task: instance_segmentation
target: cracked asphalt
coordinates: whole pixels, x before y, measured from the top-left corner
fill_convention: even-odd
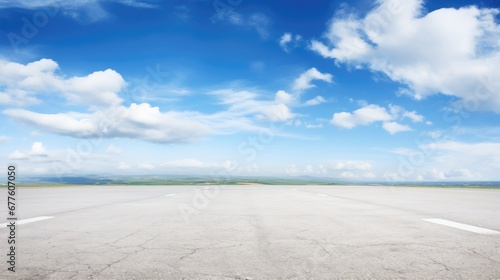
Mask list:
[[[17,226],[16,273],[7,271],[7,228],[0,229],[2,264],[0,279],[500,279],[500,235],[485,235],[427,222],[422,219],[437,218],[500,231],[500,190],[390,187],[368,186],[228,186],[216,187],[194,186],[81,186],[75,187],[18,188],[18,219],[25,219],[43,216],[54,216],[50,219]],[[5,221],[7,213],[6,207],[0,213],[0,217]],[[6,205],[6,195],[1,195],[0,204]]]

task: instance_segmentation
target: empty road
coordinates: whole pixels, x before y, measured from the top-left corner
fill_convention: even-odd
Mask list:
[[[0,220],[1,279],[500,279],[500,190],[489,189],[425,188],[362,186],[94,186],[19,188],[17,196],[16,255],[15,272],[8,271],[9,236],[6,188],[0,188]]]

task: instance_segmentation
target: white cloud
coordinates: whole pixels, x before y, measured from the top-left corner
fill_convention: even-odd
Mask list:
[[[121,170],[127,170],[131,168],[132,167],[128,164],[123,162],[120,162],[118,166],[118,169]]]
[[[323,124],[308,124],[307,123],[306,128],[323,128]]]
[[[310,174],[314,173],[314,168],[310,165],[306,165],[304,172],[306,173],[310,173]]]
[[[442,141],[419,146],[422,150],[426,150],[433,153],[431,159],[450,169],[456,169],[465,168],[471,170],[476,170],[481,169],[490,170],[485,174],[492,175],[491,173],[496,172],[500,169],[500,143],[492,142],[467,143],[455,141]]]
[[[63,83],[61,90],[66,93],[68,100],[76,104],[99,106],[111,106],[120,104],[123,100],[116,94],[125,86],[125,82],[120,74],[110,69],[103,71],[98,71],[84,77],[75,77],[68,80]]]
[[[269,37],[269,33],[268,29],[271,22],[269,18],[265,15],[261,13],[258,13],[251,15],[248,20],[248,24],[257,31],[257,32],[261,37],[261,38],[265,39]]]
[[[290,47],[297,47],[298,45],[302,40],[302,36],[300,35],[295,35],[295,37],[292,33],[288,32],[285,32],[281,37],[279,41],[279,44],[282,49],[286,52],[290,52]],[[289,45],[292,43],[292,46]]]
[[[428,141],[427,144],[419,145],[416,150],[399,149],[394,152],[399,155],[399,165],[393,168],[398,172],[389,176],[389,179],[396,180],[458,180],[464,181],[483,180],[495,180],[498,176],[498,170],[500,170],[500,143],[494,142],[488,142],[468,143],[456,141]]]
[[[295,97],[282,90],[280,90],[276,93],[275,100],[277,103],[290,104],[294,102],[295,98]]]
[[[142,163],[138,165],[138,168],[144,170],[155,170],[156,168],[156,166],[152,164],[148,163]]]
[[[292,34],[287,32],[285,33],[284,33],[280,39],[279,43],[282,49],[288,52],[287,48],[287,44],[291,42],[292,42]]]
[[[444,177],[450,179],[466,179],[477,178],[478,176],[469,170],[468,169],[460,168],[455,168],[457,169],[450,170],[444,173]]]
[[[41,102],[37,96],[58,93],[62,95],[70,102],[74,104],[83,105],[94,107],[106,107],[120,104],[123,100],[118,97],[118,93],[126,84],[120,74],[110,69],[103,71],[97,71],[86,76],[66,78],[58,75],[54,72],[58,69],[58,64],[54,61],[50,59],[41,59],[41,60],[29,63],[25,65],[18,63],[0,60],[0,88],[5,88],[0,91],[0,104],[6,104],[18,106],[25,106],[35,104]]]
[[[344,179],[354,179],[358,177],[358,176],[351,171],[344,171],[339,174],[340,177]]]
[[[359,68],[367,68],[375,72],[383,73],[393,80],[407,86],[401,92],[410,94],[418,100],[434,94],[444,94],[458,97],[463,101],[459,104],[469,110],[490,110],[500,114],[500,82],[498,74],[500,70],[500,26],[494,19],[500,13],[500,9],[487,9],[474,6],[440,9],[425,14],[422,0],[395,1],[389,0],[380,0],[376,8],[370,12],[363,18],[353,15],[337,16],[333,18],[325,35],[326,43],[313,39],[310,48],[326,58],[331,58],[340,63],[346,63]]]
[[[321,96],[316,96],[316,97],[305,102],[305,105],[312,106],[318,105],[324,103],[328,101],[323,97]]]
[[[9,109],[2,112],[18,121],[31,125],[52,133],[82,138],[112,138],[116,137],[140,139],[147,141],[159,143],[168,143],[191,142],[204,137],[213,131],[208,125],[196,120],[199,116],[195,113],[170,111],[165,113],[159,111],[159,107],[152,107],[148,103],[138,104],[133,103],[128,107],[119,106],[89,114],[81,113],[42,114],[20,109]]]
[[[315,87],[316,86],[310,83],[315,80],[320,80],[328,83],[332,83],[333,79],[332,75],[327,73],[323,73],[319,72],[316,68],[312,68],[303,73],[294,81],[293,88],[296,91],[302,91],[311,88]]]
[[[288,174],[291,175],[295,176],[301,173],[299,169],[295,164],[290,164],[292,165],[287,166],[284,171]]]
[[[391,114],[396,117],[409,118],[412,122],[417,123],[421,122],[426,118],[415,111],[408,111],[401,107],[396,105],[395,105],[390,104],[389,107]]]
[[[201,161],[193,159],[180,159],[182,160],[178,160],[170,161],[165,163],[164,166],[171,168],[200,168],[212,166],[207,164],[206,164]]]
[[[414,111],[407,111],[402,107],[395,105],[389,105],[389,111],[385,108],[378,105],[372,105],[367,105],[351,113],[345,112],[335,113],[330,123],[338,127],[349,129],[362,125],[369,125],[376,122],[383,122],[382,128],[392,135],[401,132],[413,130],[410,126],[401,124],[394,120],[400,120],[409,119],[414,122],[422,122],[425,118]]]
[[[17,100],[20,106],[27,106],[31,101],[41,102],[47,94],[57,97],[61,97],[71,104],[83,105],[83,112],[64,112],[42,113],[20,108],[4,109],[2,113],[16,121],[32,126],[36,129],[56,134],[79,138],[124,138],[137,139],[157,143],[186,143],[193,142],[214,134],[224,134],[242,131],[258,131],[262,124],[258,121],[285,122],[294,119],[297,115],[292,112],[292,107],[300,104],[300,92],[293,95],[281,90],[276,92],[274,99],[266,100],[262,94],[247,90],[222,89],[211,92],[226,109],[210,114],[186,111],[161,111],[160,108],[147,103],[135,103],[125,106],[119,95],[126,84],[120,74],[111,69],[95,72],[85,76],[69,77],[61,73],[56,62],[49,59],[42,59],[31,63],[25,64],[0,61],[0,88],[6,92],[21,92],[28,98],[23,99],[13,95],[8,96],[9,100]],[[313,67],[300,76],[293,84],[302,89],[313,87],[311,82],[316,79],[331,82],[333,76],[321,73]],[[318,104],[326,100],[319,96],[306,104],[311,105]]]
[[[0,9],[5,8],[21,8],[35,10],[47,7],[52,7],[53,10],[57,11],[61,10],[63,14],[78,20],[83,20],[87,22],[93,22],[105,19],[110,15],[104,9],[101,3],[109,2],[113,2],[133,7],[142,8],[151,8],[156,7],[155,5],[148,3],[150,1],[126,0],[75,0],[71,1],[49,0],[5,0],[0,3]]]
[[[221,103],[229,106],[228,112],[221,114],[226,118],[230,115],[237,118],[242,122],[246,119],[248,124],[248,115],[254,115],[257,119],[275,122],[286,121],[291,119],[295,116],[291,110],[287,105],[294,102],[295,97],[282,90],[278,91],[275,95],[275,99],[266,101],[261,99],[259,95],[256,93],[248,91],[238,91],[230,89],[223,90],[218,90],[210,93],[218,97]],[[240,127],[246,123],[240,123]]]
[[[34,142],[32,146],[31,153],[33,155],[38,155],[36,156],[42,155],[46,155],[47,151],[43,144],[44,143],[38,142]]]
[[[412,130],[411,127],[410,127],[406,125],[402,125],[396,122],[384,122],[382,128],[387,131],[392,135],[396,134],[397,133],[406,131],[410,131]]]
[[[266,117],[269,121],[275,122],[279,122],[288,120],[293,118],[295,116],[294,115],[288,107],[284,104],[280,103],[281,104],[277,104],[269,105],[263,112]]]
[[[22,152],[17,150],[10,154],[9,154],[8,158],[10,159],[19,160],[27,159],[35,157],[44,157],[48,156],[46,148],[44,147],[43,143],[39,142],[34,142],[30,150]]]
[[[228,23],[232,25],[244,27],[255,30],[259,34],[262,39],[267,39],[269,36],[269,26],[271,25],[271,21],[268,16],[262,13],[255,13],[248,15],[244,15],[240,13],[236,12],[232,9],[221,9],[211,18],[213,22],[224,22]]]
[[[17,150],[8,155],[8,158],[11,159],[15,160],[26,159],[28,158],[27,154],[19,151]]]
[[[2,142],[6,142],[10,140],[11,138],[7,136],[1,135],[0,136],[0,144]]]
[[[110,154],[114,154],[117,155],[122,153],[123,151],[124,150],[113,145],[109,145],[106,150],[106,153]]]
[[[333,170],[342,171],[365,170],[369,170],[373,168],[372,164],[368,162],[362,161],[340,161],[339,162],[335,162],[332,166]]]
[[[374,173],[372,172],[373,166],[370,162],[364,161],[336,161],[331,163],[325,164],[318,164],[316,165],[308,164],[301,166],[294,164],[288,165],[284,170],[287,174],[296,176],[299,175],[312,175],[312,174],[337,178],[351,179],[358,178],[365,178],[370,179],[376,177]]]
[[[462,168],[458,168],[450,170],[444,171],[438,168],[429,168],[431,169],[422,170],[416,179],[420,181],[426,180],[427,181],[443,180],[450,181],[462,180],[467,181],[481,180],[484,179],[479,173],[473,172],[467,169]]]
[[[405,117],[410,119],[415,123],[421,122],[425,119],[424,118],[423,116],[418,114],[414,111],[410,112],[406,112],[402,115]]]
[[[334,114],[331,123],[336,126],[343,128],[351,129],[359,125],[368,125],[374,122],[383,121],[389,121],[394,118],[386,111],[386,109],[377,105],[368,105],[368,106],[361,108],[357,110],[352,113],[344,112]]]
[[[39,137],[43,136],[43,134],[35,130],[34,132],[33,130],[30,134],[35,137]]]

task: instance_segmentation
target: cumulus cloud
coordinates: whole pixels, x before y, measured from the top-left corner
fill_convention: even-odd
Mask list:
[[[300,166],[296,164],[289,165],[284,169],[285,173],[292,175],[307,175],[316,174],[324,176],[325,175],[332,177],[335,177],[347,179],[363,178],[367,179],[374,178],[375,174],[372,172],[373,166],[370,162],[364,161],[336,161],[331,163],[323,164],[319,164],[315,166],[308,164],[304,166]]]
[[[318,80],[323,81],[328,83],[332,83],[333,81],[333,77],[331,74],[327,73],[323,73],[319,72],[316,68],[313,67],[300,75],[294,82],[293,87],[294,91],[302,91],[311,88],[316,87],[311,82],[315,80]]]
[[[281,90],[280,90],[276,93],[275,98],[275,99],[277,103],[290,104],[294,102],[295,101],[295,97],[285,91]]]
[[[294,117],[294,115],[288,107],[284,104],[280,103],[281,104],[277,104],[269,105],[263,112],[267,119],[273,122],[277,122],[284,121],[288,120]]]
[[[414,122],[422,122],[425,118],[414,111],[408,111],[401,107],[396,105],[389,105],[389,111],[385,108],[378,105],[369,104],[351,113],[345,112],[335,113],[330,123],[340,128],[351,129],[357,126],[364,125],[369,125],[376,122],[383,122],[382,128],[392,135],[401,132],[412,130],[410,126],[401,124],[394,120],[400,120],[409,119]]]
[[[500,26],[495,20],[500,10],[481,8],[474,6],[463,7],[458,9],[448,8],[439,9],[426,14],[423,7],[423,0],[394,1],[390,0],[380,0],[376,8],[363,17],[351,14],[333,17],[326,33],[324,41],[315,40],[311,42],[310,48],[324,57],[333,59],[338,63],[344,63],[384,74],[394,81],[404,85],[401,91],[417,99],[421,99],[434,94],[444,94],[458,97],[462,101],[456,106],[465,106],[467,110],[490,110],[500,114],[500,82],[498,74],[500,70]]]
[[[408,111],[401,107],[396,105],[395,105],[390,104],[389,107],[391,114],[396,117],[408,118],[409,119],[415,123],[419,123],[421,122],[426,118],[415,111]]]
[[[129,138],[158,143],[186,143],[195,141],[212,134],[244,130],[257,130],[258,126],[253,123],[258,116],[271,121],[285,121],[294,116],[287,104],[293,103],[293,97],[284,91],[279,91],[276,95],[276,100],[262,100],[257,93],[246,91],[220,90],[213,93],[228,109],[208,115],[199,112],[179,111],[164,111],[147,103],[135,103],[125,106],[119,95],[126,84],[120,74],[113,70],[98,71],[85,76],[69,77],[60,73],[57,63],[49,59],[41,60],[26,64],[0,61],[0,102],[14,104],[21,107],[42,101],[46,95],[63,98],[66,102],[79,105],[86,109],[85,112],[64,112],[42,113],[20,108],[5,109],[2,113],[17,121],[48,132],[79,138]]]
[[[397,133],[406,131],[410,131],[413,129],[407,125],[402,125],[396,122],[384,122],[382,128],[383,126],[383,129],[390,133],[392,135],[396,134]]]
[[[225,116],[230,115],[237,118],[245,118],[249,115],[253,115],[259,119],[275,122],[286,121],[291,119],[295,116],[290,108],[287,104],[294,103],[295,97],[282,90],[278,91],[275,95],[275,100],[264,100],[256,93],[244,90],[240,91],[229,89],[221,90],[213,91],[212,94],[218,97],[221,103],[229,106],[228,112],[224,113]]]
[[[425,144],[418,145],[418,149],[411,150],[405,149],[398,149],[393,152],[399,156],[399,164],[395,169],[397,173],[386,174],[388,179],[393,180],[459,180],[463,181],[484,180],[493,180],[498,177],[498,170],[500,170],[500,143],[496,142],[483,142],[471,143],[456,141],[435,139],[435,141],[428,140]]]
[[[34,157],[46,157],[48,156],[47,151],[42,142],[34,142],[32,145],[31,149],[27,151],[21,151],[17,150],[8,155],[9,160],[10,159],[17,160],[23,160],[28,159]]]
[[[438,163],[451,170],[465,168],[472,170],[482,169],[486,171],[485,174],[492,175],[500,169],[500,143],[492,142],[469,143],[454,141],[442,141],[421,145],[418,147],[429,152],[427,153],[432,154],[431,160]]]
[[[336,126],[349,129],[353,128],[359,125],[368,125],[374,122],[383,121],[389,121],[394,118],[386,111],[386,109],[377,105],[368,105],[368,106],[361,108],[357,110],[352,113],[344,112],[334,114],[331,123]]]
[[[302,36],[300,35],[293,35],[293,34],[289,32],[285,32],[281,37],[279,41],[279,44],[282,49],[286,52],[290,52],[290,48],[297,47],[298,45],[302,40]]]
[[[58,64],[54,61],[50,59],[42,59],[25,65],[18,63],[0,60],[0,104],[6,104],[18,106],[27,106],[41,102],[38,96],[57,93],[63,95],[70,103],[95,107],[103,107],[117,105],[123,101],[117,94],[126,84],[122,76],[115,71],[110,69],[103,71],[97,71],[86,76],[66,78],[55,73],[58,68]]]
[[[141,139],[147,141],[159,143],[167,143],[192,142],[206,136],[212,131],[209,126],[196,120],[196,113],[170,111],[165,113],[161,112],[158,107],[152,107],[148,103],[138,104],[133,103],[128,107],[121,106],[103,110],[93,113],[70,113],[48,114],[37,113],[21,109],[9,109],[4,111],[4,113],[16,120],[39,128],[52,133],[83,138],[116,138],[114,137]]]
[[[194,169],[192,168],[201,169],[224,169],[229,170],[234,168],[234,163],[229,160],[225,160],[224,162],[220,163],[209,163],[195,159],[188,158],[184,159],[174,160],[168,161],[162,164],[162,167],[169,169]]]
[[[292,34],[287,32],[285,33],[284,33],[280,39],[279,43],[282,49],[285,49],[283,50],[287,51],[286,47],[288,43],[292,42]]]
[[[282,90],[277,91],[273,99],[266,99],[264,95],[251,90],[237,90],[230,88],[210,92],[226,109],[210,114],[187,111],[163,111],[159,108],[148,103],[133,103],[125,106],[120,96],[126,83],[119,73],[111,69],[94,72],[88,75],[72,77],[62,74],[57,63],[49,59],[43,59],[31,63],[23,64],[5,61],[0,61],[0,103],[4,98],[10,106],[13,101],[17,102],[18,107],[25,107],[45,99],[46,95],[62,99],[71,104],[79,105],[84,109],[80,112],[38,112],[22,108],[11,108],[3,110],[3,114],[18,122],[32,126],[36,129],[56,134],[79,138],[124,138],[137,139],[157,143],[186,143],[193,142],[214,134],[225,134],[240,131],[256,131],[261,129],[259,121],[286,122],[294,119],[297,115],[292,111],[292,107],[300,104],[300,92],[290,94]],[[331,75],[321,73],[313,67],[300,76],[294,83],[300,89],[314,87],[311,82],[318,79],[331,82]],[[323,97],[319,96],[307,102],[308,106],[325,102]]]
[[[369,170],[373,168],[372,164],[368,162],[362,161],[339,161],[334,163],[333,163],[332,167],[334,170],[341,171],[366,170]]]
[[[327,102],[327,101],[324,97],[320,96],[316,96],[316,97],[305,102],[305,105],[309,106],[313,106],[321,104]]]

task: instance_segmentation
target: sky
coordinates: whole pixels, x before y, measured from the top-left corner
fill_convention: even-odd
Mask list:
[[[161,174],[251,176],[310,176],[361,181],[465,181],[500,180],[500,3],[495,0],[473,1],[369,0],[339,1],[186,0],[93,0],[55,1],[2,0],[0,4],[0,159],[4,166],[15,164],[21,175],[71,176],[81,174]]]

